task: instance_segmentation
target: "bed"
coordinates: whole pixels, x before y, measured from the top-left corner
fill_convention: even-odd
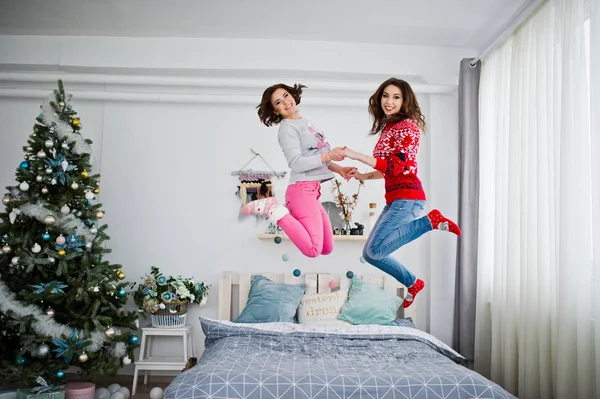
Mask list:
[[[437,338],[414,327],[410,317],[395,317],[389,325],[371,324],[300,324],[297,320],[253,323],[232,322],[245,310],[254,278],[247,274],[224,272],[219,285],[219,314],[217,319],[200,318],[200,324],[205,335],[205,351],[195,367],[177,376],[165,390],[164,399],[241,398],[513,398],[508,392],[475,372],[460,365],[465,359]],[[352,284],[351,279],[327,274],[306,274],[298,277],[266,273],[256,273],[270,280],[286,285],[305,284],[305,295],[317,295],[346,290]],[[402,287],[386,276],[366,275],[360,278],[395,296],[402,297]]]

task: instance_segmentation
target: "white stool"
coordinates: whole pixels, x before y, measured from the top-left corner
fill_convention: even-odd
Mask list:
[[[181,328],[171,328],[167,329],[163,328],[147,327],[142,328],[142,334],[139,354],[139,358],[135,363],[133,383],[131,393],[132,397],[136,393],[138,373],[140,371],[144,371],[144,384],[147,384],[148,378],[148,371],[153,370],[159,370],[166,371],[177,370],[181,371],[185,366],[188,360],[193,354],[192,328],[191,324]],[[182,338],[183,344],[182,356],[170,357],[151,357],[151,345],[153,336],[163,336],[170,337],[177,336]]]

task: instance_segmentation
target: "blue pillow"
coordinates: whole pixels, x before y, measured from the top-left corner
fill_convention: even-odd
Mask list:
[[[279,322],[294,322],[295,315],[300,302],[305,291],[306,286],[304,283],[295,285],[286,284],[274,282],[262,276],[257,275],[252,277],[250,291],[249,291],[247,304],[240,314],[234,321],[237,323],[256,323]]]
[[[355,276],[352,280],[348,299],[341,309],[338,319],[354,324],[367,324],[390,325],[395,325],[394,321],[396,317],[398,309],[402,303],[403,299],[399,297],[389,293],[370,282],[361,279]]]
[[[393,321],[393,323],[397,326],[403,327],[416,328],[411,317],[406,317],[408,318],[398,318]]]

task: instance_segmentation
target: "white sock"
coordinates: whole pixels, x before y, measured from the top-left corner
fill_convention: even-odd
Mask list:
[[[278,204],[274,204],[269,211],[267,218],[271,223],[275,224],[282,218],[286,215],[289,214],[289,210],[284,205]]]

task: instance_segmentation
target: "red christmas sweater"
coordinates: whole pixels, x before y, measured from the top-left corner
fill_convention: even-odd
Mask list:
[[[386,193],[385,198],[388,204],[397,199],[412,200],[425,200],[426,198],[421,182],[417,176],[418,168],[416,158],[419,146],[420,130],[415,121],[406,119],[394,124],[389,123],[385,126],[373,151],[373,155],[376,159],[375,169],[381,172],[384,176]]]

